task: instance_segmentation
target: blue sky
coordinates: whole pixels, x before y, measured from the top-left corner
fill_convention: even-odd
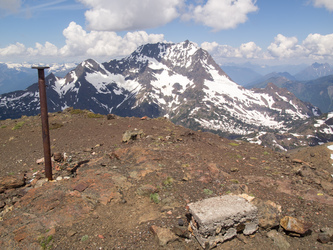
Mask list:
[[[283,64],[295,64],[319,62],[327,62],[333,65],[333,0],[189,0],[42,0],[0,0],[0,62],[8,62],[17,63],[28,62],[32,63],[77,62],[90,58],[102,62],[127,56],[141,44],[160,42],[181,42],[187,39],[208,50],[216,61],[222,65],[233,63],[242,63],[247,62],[272,65]]]

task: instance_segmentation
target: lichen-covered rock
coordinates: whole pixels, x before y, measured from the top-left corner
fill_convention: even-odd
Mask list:
[[[123,143],[130,141],[130,140],[134,140],[142,138],[144,134],[143,131],[144,130],[140,130],[134,129],[136,130],[128,130],[124,133],[122,138],[122,142],[125,142]]]

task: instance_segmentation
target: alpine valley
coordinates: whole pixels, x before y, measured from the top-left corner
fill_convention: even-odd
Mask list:
[[[95,113],[142,117],[147,116],[152,118],[161,117],[166,117],[176,124],[197,130],[210,131],[229,138],[242,138],[259,144],[272,146],[279,150],[284,150],[303,145],[314,145],[333,140],[332,133],[333,117],[331,113],[322,115],[320,110],[311,104],[300,100],[287,89],[279,88],[270,82],[264,89],[246,89],[233,81],[221,68],[206,51],[189,41],[176,44],[170,43],[147,44],[139,47],[130,55],[120,60],[113,60],[103,63],[99,63],[91,59],[82,62],[64,77],[58,77],[51,73],[46,77],[48,106],[49,112],[56,112],[71,107],[75,109],[86,109]],[[40,114],[38,84],[36,83],[26,89],[0,95],[0,121],[9,118],[15,119],[25,115],[30,116]]]

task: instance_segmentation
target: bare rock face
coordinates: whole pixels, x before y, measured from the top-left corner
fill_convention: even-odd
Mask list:
[[[189,229],[192,231],[196,238],[203,248],[210,248],[215,246],[220,243],[232,238],[241,232],[246,235],[254,234],[258,228],[257,208],[246,200],[238,196],[232,195],[227,195],[225,196],[215,197],[188,204],[190,216],[190,225]]]

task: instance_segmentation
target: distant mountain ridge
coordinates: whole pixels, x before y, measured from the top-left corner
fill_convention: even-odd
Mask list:
[[[7,93],[18,90],[22,90],[29,86],[37,79],[36,70],[32,70],[31,68],[34,64],[26,63],[0,63],[0,94]],[[59,76],[64,76],[71,69],[75,68],[76,64],[72,63],[68,63],[60,64],[55,63],[50,65],[50,68],[46,70],[46,74],[51,73],[51,72]]]
[[[264,87],[267,85],[262,84],[270,78],[286,77],[288,80],[297,81],[304,81],[315,80],[315,79],[333,74],[333,68],[327,63],[319,64],[321,63],[314,63],[311,65],[306,67],[304,66],[302,70],[298,70],[301,66],[292,65],[280,66],[267,66],[260,68],[258,65],[246,64],[243,66],[236,65],[230,66],[221,66],[231,78],[236,82],[247,88],[258,87]],[[268,73],[262,74],[262,72],[267,72],[267,70],[272,70]],[[282,70],[284,71],[277,71]]]
[[[301,81],[305,81],[314,80],[314,79],[330,75],[333,75],[333,68],[327,63],[322,64],[318,63],[313,63],[312,65],[303,70],[297,74],[295,76],[296,79]]]
[[[266,88],[267,84],[272,83],[281,88],[285,88],[294,94],[298,98],[306,102],[309,102],[314,105],[320,108],[321,111],[325,113],[329,112],[333,110],[333,75],[329,75],[312,80],[308,81],[304,81],[292,80],[288,78],[281,76],[277,75],[269,78],[262,82],[257,83],[247,87],[250,88]]]
[[[309,103],[304,103],[298,99],[290,92],[272,85],[262,90],[248,90],[235,83],[215,62],[208,52],[189,41],[176,44],[170,43],[147,44],[139,47],[130,55],[120,60],[113,60],[103,63],[99,63],[92,59],[85,60],[63,77],[58,77],[53,74],[46,76],[48,103],[49,112],[61,111],[68,107],[73,107],[79,109],[87,109],[97,113],[105,114],[112,113],[122,116],[145,116],[154,117],[165,116],[175,123],[194,129],[200,129],[217,133],[224,136],[233,137],[266,131],[284,133],[296,126],[301,126],[306,120],[321,114],[320,110]],[[38,88],[36,83],[25,90],[1,95],[0,100],[0,119],[15,118],[25,115],[39,114]]]

